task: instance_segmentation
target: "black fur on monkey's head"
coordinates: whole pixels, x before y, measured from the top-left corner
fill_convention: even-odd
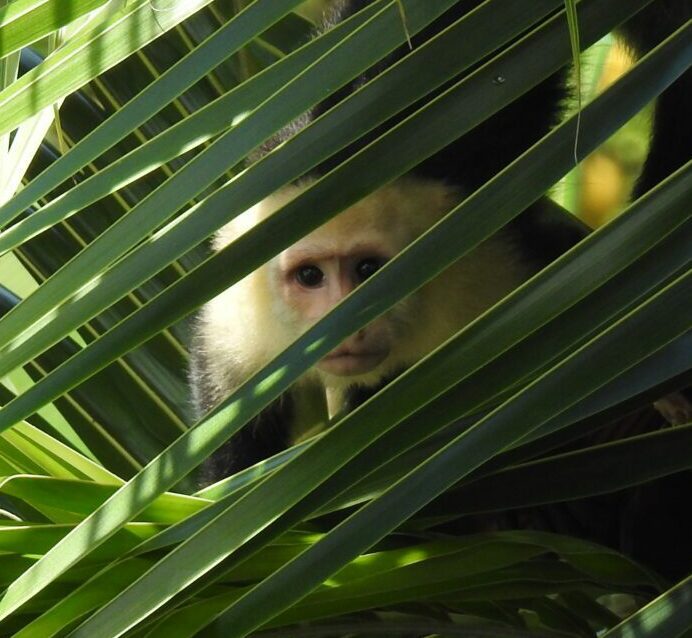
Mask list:
[[[547,133],[559,120],[563,103],[568,94],[566,68],[552,75],[517,100],[458,138],[411,170],[409,176],[435,180],[467,193],[474,191]],[[584,237],[586,230],[575,220],[533,207],[510,224],[514,234],[527,257],[540,265],[546,265]],[[407,41],[399,47],[275,134],[251,156],[250,161],[256,161],[290,138],[411,52]],[[481,60],[475,65],[328,158],[301,178],[322,176],[336,167],[476,69],[487,60]],[[460,0],[424,29],[411,35],[411,45],[414,50],[481,4],[482,0]],[[337,0],[329,5],[317,34],[324,32],[371,4],[376,0]]]
[[[415,176],[438,180],[467,190],[474,190],[548,132],[559,119],[562,104],[567,96],[566,71],[559,71],[519,99],[423,162],[410,172]],[[255,161],[275,148],[383,72],[410,52],[409,43],[405,43],[275,134],[251,156],[251,161]],[[332,156],[311,171],[310,176],[321,176],[328,172],[396,125],[478,67],[483,60],[461,76],[457,77],[399,113]],[[480,4],[482,0],[461,0],[421,31],[411,36],[411,44],[414,50],[459,19]],[[337,0],[328,7],[318,33],[326,31],[374,2],[376,0]]]

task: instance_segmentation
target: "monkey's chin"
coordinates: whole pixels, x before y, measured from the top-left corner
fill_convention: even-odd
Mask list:
[[[385,360],[388,354],[386,351],[378,352],[365,352],[335,351],[326,356],[317,364],[317,368],[321,371],[336,376],[356,376],[366,374],[372,371]]]

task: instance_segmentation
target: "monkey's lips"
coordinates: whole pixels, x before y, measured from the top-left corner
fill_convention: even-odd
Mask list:
[[[318,367],[325,372],[340,376],[349,376],[363,374],[371,371],[379,365],[387,356],[387,351],[361,351],[343,348],[338,348],[326,356],[318,363]]]

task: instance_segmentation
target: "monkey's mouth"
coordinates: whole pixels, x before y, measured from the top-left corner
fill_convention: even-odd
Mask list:
[[[319,362],[317,367],[326,372],[340,376],[349,376],[363,374],[371,371],[375,368],[387,357],[387,351],[357,351],[340,348],[330,353]]]

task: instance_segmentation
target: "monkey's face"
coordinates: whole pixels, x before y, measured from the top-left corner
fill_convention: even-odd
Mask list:
[[[280,297],[298,332],[303,332],[330,311],[357,287],[376,272],[398,252],[400,241],[396,231],[387,232],[360,207],[356,206],[341,214],[282,253],[278,258],[277,278]],[[377,368],[389,355],[391,342],[394,336],[386,320],[378,319],[347,339],[318,363],[317,370],[331,375],[351,377],[367,374]]]
[[[322,317],[392,257],[391,252],[379,243],[357,244],[346,247],[323,242],[310,241],[301,243],[284,252],[279,260],[280,288],[284,302],[301,328],[307,328]],[[361,375],[370,372],[386,359],[389,353],[390,332],[383,321],[376,321],[347,339],[318,364],[318,369],[339,376]]]
[[[274,263],[271,276],[286,317],[299,335],[331,310],[349,294],[402,250],[450,206],[448,191],[441,193],[440,185],[402,182],[387,186],[345,211],[279,255]],[[409,299],[348,338],[316,365],[317,371],[336,383],[371,383],[388,374],[393,365],[400,369],[399,350],[411,337],[411,327],[415,325],[410,306],[416,302]]]
[[[338,215],[207,304],[203,329],[208,336],[209,349],[224,354],[214,358],[234,374],[243,369],[249,375],[263,366],[332,309],[350,293],[446,213],[461,198],[457,190],[439,182],[405,177],[383,187]],[[450,318],[449,293],[446,289],[435,296],[429,284],[344,341],[316,365],[315,370],[326,388],[338,389],[360,384],[371,387],[418,360],[449,335],[458,322]],[[310,184],[306,182],[298,186],[290,186],[267,198],[220,230],[215,237],[214,246],[219,251],[290,201]]]

